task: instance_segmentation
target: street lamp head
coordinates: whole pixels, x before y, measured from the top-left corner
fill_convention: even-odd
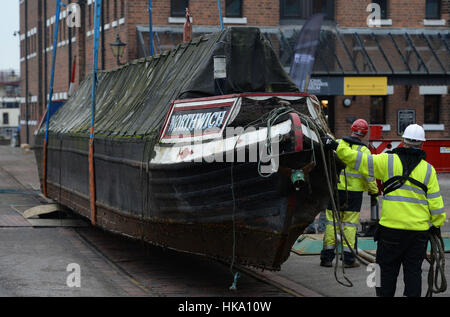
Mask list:
[[[117,62],[119,66],[120,64],[120,58],[123,56],[125,47],[127,44],[122,42],[119,35],[117,33],[115,42],[111,43],[110,44],[112,50],[113,56],[117,58]]]

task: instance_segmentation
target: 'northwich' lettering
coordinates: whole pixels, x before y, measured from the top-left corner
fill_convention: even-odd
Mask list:
[[[209,112],[201,113],[187,114],[173,115],[168,129],[169,134],[175,133],[181,131],[186,131],[203,130],[215,127],[220,127],[224,122],[227,112],[228,111],[222,111],[218,112]]]

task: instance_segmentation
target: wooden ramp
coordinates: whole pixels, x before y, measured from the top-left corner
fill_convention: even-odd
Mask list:
[[[81,218],[68,211],[58,204],[43,204],[45,205],[31,206],[23,206],[15,205],[11,206],[17,213],[21,215],[22,222],[34,227],[86,227],[90,225],[88,222]]]

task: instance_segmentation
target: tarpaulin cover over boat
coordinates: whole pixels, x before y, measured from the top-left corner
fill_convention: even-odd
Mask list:
[[[251,92],[297,92],[297,88],[282,68],[273,50],[257,28],[232,28],[197,38],[190,42],[181,44],[167,53],[147,59],[142,59],[115,70],[100,72],[98,76],[95,123],[96,133],[106,136],[141,137],[158,135],[165,116],[173,100],[211,96],[215,96],[213,56],[225,56],[227,63],[227,81],[223,94]],[[50,129],[51,133],[72,133],[88,136],[90,127],[91,83],[90,78],[83,82],[77,92],[52,119]]]
[[[302,96],[282,67],[271,46],[257,28],[230,28],[220,32],[199,37],[164,54],[136,61],[114,70],[99,72],[98,79],[95,120],[95,184],[98,225],[111,231],[176,249],[228,259],[235,257],[237,263],[247,263],[276,270],[289,255],[290,248],[299,234],[326,205],[328,194],[323,185],[324,177],[320,168],[313,169],[307,186],[294,195],[289,173],[275,173],[270,177],[260,177],[255,162],[230,164],[225,162],[168,164],[164,161],[155,162],[156,152],[176,148],[175,154],[185,155],[185,149],[173,144],[159,144],[161,130],[174,100],[215,98],[217,94],[214,78],[214,57],[221,56],[226,58],[226,79],[221,88],[223,95],[249,93],[277,93],[290,95],[283,102],[307,113],[306,96]],[[47,195],[90,219],[89,167],[88,162],[91,110],[91,78],[86,78],[69,101],[50,118],[47,165]],[[298,116],[283,116],[273,128],[290,145],[289,132],[301,141],[296,147],[311,146],[300,153],[297,162],[309,163],[319,155],[312,139],[318,141],[320,125],[308,120],[309,129],[302,125]],[[274,97],[264,101],[236,97],[240,104],[238,119],[247,118],[251,121],[280,106],[280,98]],[[37,134],[35,148],[37,163],[41,180],[45,126]],[[293,132],[290,119],[298,124],[297,132]],[[306,136],[301,139],[301,129]]]

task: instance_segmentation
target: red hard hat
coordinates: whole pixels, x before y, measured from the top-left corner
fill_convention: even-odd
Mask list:
[[[363,119],[358,119],[354,121],[351,127],[352,132],[357,135],[362,136],[362,137],[366,135],[368,131],[368,122]]]

